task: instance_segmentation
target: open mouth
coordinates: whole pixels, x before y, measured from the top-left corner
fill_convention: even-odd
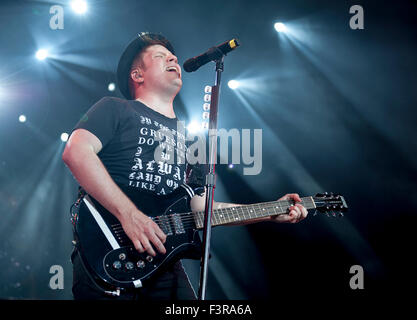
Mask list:
[[[173,66],[169,66],[171,67],[167,67],[166,70],[169,72],[175,72],[179,74],[179,72],[177,68]]]

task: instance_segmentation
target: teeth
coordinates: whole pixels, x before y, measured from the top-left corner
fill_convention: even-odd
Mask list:
[[[178,70],[174,67],[169,67],[168,66],[167,71],[176,71]]]

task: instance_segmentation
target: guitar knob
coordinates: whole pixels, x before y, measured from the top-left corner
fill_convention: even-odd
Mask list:
[[[134,268],[134,264],[133,263],[129,261],[130,262],[127,262],[125,266],[126,270],[132,270]]]
[[[146,259],[148,262],[152,262],[153,261],[153,257],[149,255],[146,257]]]
[[[139,260],[136,265],[137,265],[138,268],[144,268],[145,266],[145,262],[143,260]]]
[[[123,261],[124,260],[126,259],[126,254],[125,253],[121,253],[119,256],[119,259]]]
[[[118,270],[120,270],[122,266],[120,261],[116,260],[112,265],[113,269]]]

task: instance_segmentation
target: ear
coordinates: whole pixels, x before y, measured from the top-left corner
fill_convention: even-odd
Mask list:
[[[131,70],[130,75],[131,80],[137,83],[143,83],[144,81],[142,70],[140,68],[136,68]]]

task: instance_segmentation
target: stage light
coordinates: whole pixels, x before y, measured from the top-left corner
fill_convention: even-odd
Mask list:
[[[71,6],[74,12],[75,12],[79,14],[84,14],[87,10],[87,3],[85,1],[79,0],[75,0],[71,2]]]
[[[282,23],[280,22],[278,22],[274,24],[274,27],[277,32],[286,32],[287,30],[286,26]]]
[[[19,118],[19,122],[24,123],[26,120],[26,116],[24,115],[20,115]]]
[[[116,87],[114,83],[110,83],[108,86],[108,90],[112,92],[113,91],[114,91]]]
[[[234,80],[230,80],[228,83],[229,88],[233,89],[233,90],[237,89],[240,85],[240,83],[238,81]]]
[[[201,127],[200,124],[196,121],[192,121],[189,125],[188,123],[187,130],[191,133],[195,133],[199,131]]]
[[[45,49],[39,49],[36,53],[36,58],[39,60],[45,60],[48,56],[48,51]]]
[[[61,136],[61,141],[66,142],[67,141],[69,137],[68,133],[62,133]]]

